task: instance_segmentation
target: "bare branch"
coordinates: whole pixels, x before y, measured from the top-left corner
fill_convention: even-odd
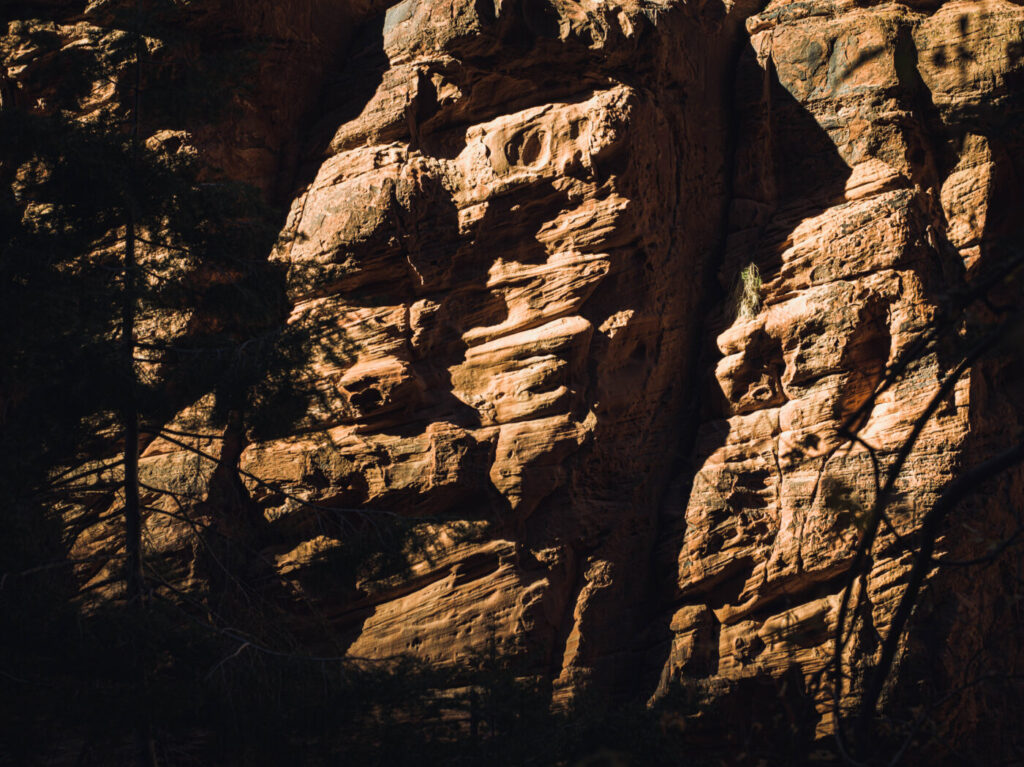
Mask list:
[[[870,674],[863,694],[860,717],[863,723],[873,717],[883,687],[893,662],[905,626],[916,603],[917,596],[928,572],[933,566],[932,556],[940,528],[947,515],[966,497],[973,493],[987,480],[1024,461],[1024,440],[968,471],[953,481],[922,521],[920,533],[921,543],[911,570],[908,583],[890,625],[889,632],[883,645],[880,660]]]

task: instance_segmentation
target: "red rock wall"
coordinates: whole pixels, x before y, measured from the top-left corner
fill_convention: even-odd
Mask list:
[[[995,243],[1011,223],[988,216],[989,206],[1020,204],[1009,115],[1019,111],[1021,8],[1011,3],[947,3],[931,12],[898,4],[865,8],[845,3],[773,3],[746,21],[752,39],[740,67],[738,95],[740,130],[723,278],[753,262],[764,280],[761,306],[718,331],[715,376],[722,401],[699,430],[695,459],[699,467],[688,500],[668,510],[678,516],[678,609],[672,618],[673,644],[661,689],[697,676],[735,679],[782,675],[794,662],[803,670],[827,728],[833,639],[840,596],[860,532],[849,516],[872,507],[876,486],[872,453],[883,475],[954,364],[938,350],[925,356],[874,402],[856,445],[841,434],[840,426],[866,402],[888,368],[908,354],[964,281],[999,257]],[[909,535],[956,471],[981,459],[987,444],[1008,438],[1020,416],[1003,404],[992,421],[988,392],[1000,385],[978,367],[967,374],[922,433],[899,479],[890,511],[896,530],[883,532],[866,585],[871,624],[884,635],[911,560],[896,534]],[[871,656],[872,648],[855,641],[847,654]],[[954,588],[965,595],[985,589],[958,582]]]
[[[316,389],[303,430],[245,446],[239,466],[287,493],[248,480],[258,537],[281,585],[302,594],[307,564],[344,543],[345,528],[323,525],[333,507],[421,517],[429,522],[430,546],[401,581],[362,582],[346,592],[313,594],[356,657],[410,654],[437,664],[457,664],[493,643],[551,682],[558,701],[585,687],[662,696],[681,686],[723,692],[742,679],[779,679],[797,665],[828,728],[826,678],[840,590],[859,534],[855,516],[875,499],[870,445],[884,470],[953,365],[940,349],[925,356],[875,402],[856,445],[838,431],[964,282],[994,258],[1019,209],[1024,8],[1008,0],[936,3],[793,2],[575,3],[406,0],[374,18],[371,8],[248,4],[240,28],[273,34],[241,123],[197,127],[192,138],[213,164],[285,197],[291,209],[271,259],[286,269],[293,324],[319,333],[318,355],[294,377]],[[993,363],[971,369],[923,432],[897,486],[896,533],[909,534],[952,477],[1006,440],[1020,419]],[[865,585],[872,624],[884,631],[910,562],[892,531],[885,531]],[[143,456],[147,476],[172,484],[186,474],[200,494],[212,468],[156,439]],[[954,611],[944,627],[954,660],[981,645],[976,622],[993,611],[977,606]],[[1010,483],[971,512],[998,521],[1021,489]],[[175,551],[187,533],[152,519],[153,545]],[[752,264],[761,278],[738,307],[734,287]],[[955,586],[968,603],[992,587],[982,578]],[[180,418],[202,420],[203,402]]]

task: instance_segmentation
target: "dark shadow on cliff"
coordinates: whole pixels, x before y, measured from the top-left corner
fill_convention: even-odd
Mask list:
[[[251,501],[237,473],[237,458],[245,442],[240,421],[272,430],[294,423],[290,374],[308,360],[312,340],[287,331],[284,274],[267,260],[282,220],[255,189],[212,174],[197,150],[180,136],[131,143],[133,117],[117,110],[102,121],[82,122],[76,112],[96,81],[112,82],[135,66],[130,29],[166,33],[166,16],[122,18],[114,6],[109,31],[116,44],[99,52],[86,44],[65,46],[49,25],[13,25],[9,34],[51,51],[40,72],[29,66],[9,94],[4,77],[0,159],[0,311],[5,327],[0,392],[0,487],[7,507],[0,523],[0,604],[5,626],[3,675],[16,684],[4,686],[5,732],[16,732],[14,710],[23,729],[4,741],[25,743],[12,764],[44,763],[47,758],[30,747],[60,729],[60,704],[72,695],[106,700],[111,690],[124,692],[119,711],[148,704],[128,669],[133,643],[173,614],[181,624],[197,622],[216,635],[225,622],[259,631],[250,600],[266,578]],[[208,489],[199,494],[142,486],[145,522],[175,518],[187,531],[181,558],[145,553],[151,586],[167,578],[195,579],[161,617],[155,609],[141,626],[121,597],[120,415],[130,401],[142,423],[141,449],[153,442],[172,417],[205,396],[210,400],[202,439],[224,447],[221,457],[190,455],[216,465]],[[143,138],[157,121],[160,127],[215,123],[229,112],[225,89],[251,74],[247,58],[210,76],[208,58],[191,71],[172,35],[138,66]],[[136,229],[135,293],[125,300],[124,228],[129,209]],[[155,666],[173,659],[188,667],[191,649],[170,631],[167,647],[149,636]],[[134,364],[125,358],[120,322],[127,303],[137,318]],[[194,482],[191,464],[170,480],[176,488]],[[177,506],[152,508],[158,496]],[[190,554],[194,571],[181,571]]]
[[[282,185],[290,197],[311,184],[328,153],[338,128],[357,118],[371,102],[389,67],[389,59],[384,50],[384,35],[385,13],[380,13],[359,26],[349,46],[337,53],[331,70],[325,76],[320,95],[305,122],[312,126],[304,140],[296,143],[298,156],[295,160],[292,183]]]

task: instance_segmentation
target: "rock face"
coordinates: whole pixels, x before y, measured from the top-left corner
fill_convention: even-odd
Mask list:
[[[794,663],[800,667],[819,706],[821,731],[830,727],[830,664],[840,595],[862,528],[850,519],[868,511],[876,499],[876,470],[884,473],[952,369],[940,349],[921,358],[872,402],[855,443],[840,428],[871,396],[895,361],[907,358],[962,284],[999,256],[995,243],[1014,223],[988,213],[992,204],[1018,205],[1020,188],[1012,161],[993,161],[1016,137],[1005,126],[1006,113],[1019,108],[1021,8],[1008,3],[947,3],[931,12],[899,4],[865,8],[842,3],[772,4],[746,21],[751,45],[740,64],[736,169],[723,270],[727,275],[752,262],[763,276],[759,308],[718,333],[715,376],[721,396],[716,415],[700,426],[694,457],[698,469],[686,502],[677,507],[679,606],[672,619],[673,642],[661,689],[696,675],[715,678],[780,677]],[[909,570],[908,552],[897,535],[910,536],[951,478],[1012,432],[1020,417],[992,388],[997,382],[979,365],[964,375],[923,429],[896,484],[890,529],[882,532],[866,582],[867,624],[884,635]],[[971,598],[994,587],[983,580],[945,586]],[[873,657],[871,644],[854,640],[848,657]],[[958,652],[978,641],[960,635]],[[974,508],[978,519],[999,511]],[[945,669],[962,682],[962,668]]]
[[[291,434],[238,446],[249,528],[282,591],[315,599],[355,657],[412,655],[438,665],[457,664],[493,645],[551,683],[556,702],[586,690],[660,697],[680,687],[723,698],[747,679],[781,680],[796,666],[817,709],[821,733],[831,725],[827,676],[840,593],[876,489],[875,466],[885,470],[959,359],[933,347],[873,401],[872,393],[970,279],[995,259],[1020,203],[1024,8],[1008,0],[929,2],[630,2],[408,0],[386,8],[313,3],[243,4],[245,34],[275,34],[240,119],[194,130],[193,139],[214,165],[286,198],[290,210],[271,259],[286,271],[292,326],[314,333],[316,353],[294,377],[312,392],[303,426]],[[896,486],[891,528],[882,530],[864,589],[868,623],[884,633],[911,562],[902,543],[956,472],[979,461],[1017,432],[1021,417],[997,363],[971,365],[924,427]],[[304,576],[359,526],[394,516],[419,520],[429,542],[403,575],[317,591]],[[987,640],[977,621],[1000,619],[983,598],[993,587],[986,575],[954,584],[963,605],[934,626],[949,680]],[[144,471],[155,482],[187,482],[216,507],[209,462],[189,472],[192,455],[156,437],[143,454]],[[969,508],[998,528],[1022,493],[1018,477]],[[189,532],[154,516],[149,531],[155,548],[180,552]],[[870,400],[858,442],[839,427]],[[852,664],[875,652],[863,636],[845,650]],[[948,550],[969,550],[960,532],[950,531]],[[955,588],[940,575],[933,582],[939,596]],[[8,72],[17,82],[22,59],[8,57]],[[200,402],[181,421],[203,421]],[[216,455],[221,440],[196,444]]]
[[[492,640],[552,679],[560,695],[589,680],[619,686],[635,675],[638,635],[645,633],[658,503],[673,460],[702,305],[704,274],[716,249],[726,202],[727,105],[723,91],[740,31],[737,9],[627,6],[605,9],[406,3],[391,8],[369,35],[389,62],[373,95],[321,118],[323,151],[310,184],[296,197],[275,259],[287,267],[294,322],[337,332],[344,354],[320,360],[308,371],[323,395],[315,436],[254,445],[242,457],[243,468],[318,504],[492,521],[487,541],[461,545],[436,562],[416,564],[416,580],[393,598],[386,589],[352,607],[355,655],[383,657],[406,652],[443,664],[483,651]],[[310,512],[299,504],[267,502],[265,511],[277,525],[295,527]],[[368,75],[357,55],[339,77],[339,88]],[[311,490],[315,456],[328,466],[319,489]]]

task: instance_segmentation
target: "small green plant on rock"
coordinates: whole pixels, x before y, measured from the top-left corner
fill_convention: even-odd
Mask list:
[[[737,320],[753,319],[761,309],[762,301],[761,294],[762,280],[757,264],[751,262],[740,271],[735,286],[733,296]]]

